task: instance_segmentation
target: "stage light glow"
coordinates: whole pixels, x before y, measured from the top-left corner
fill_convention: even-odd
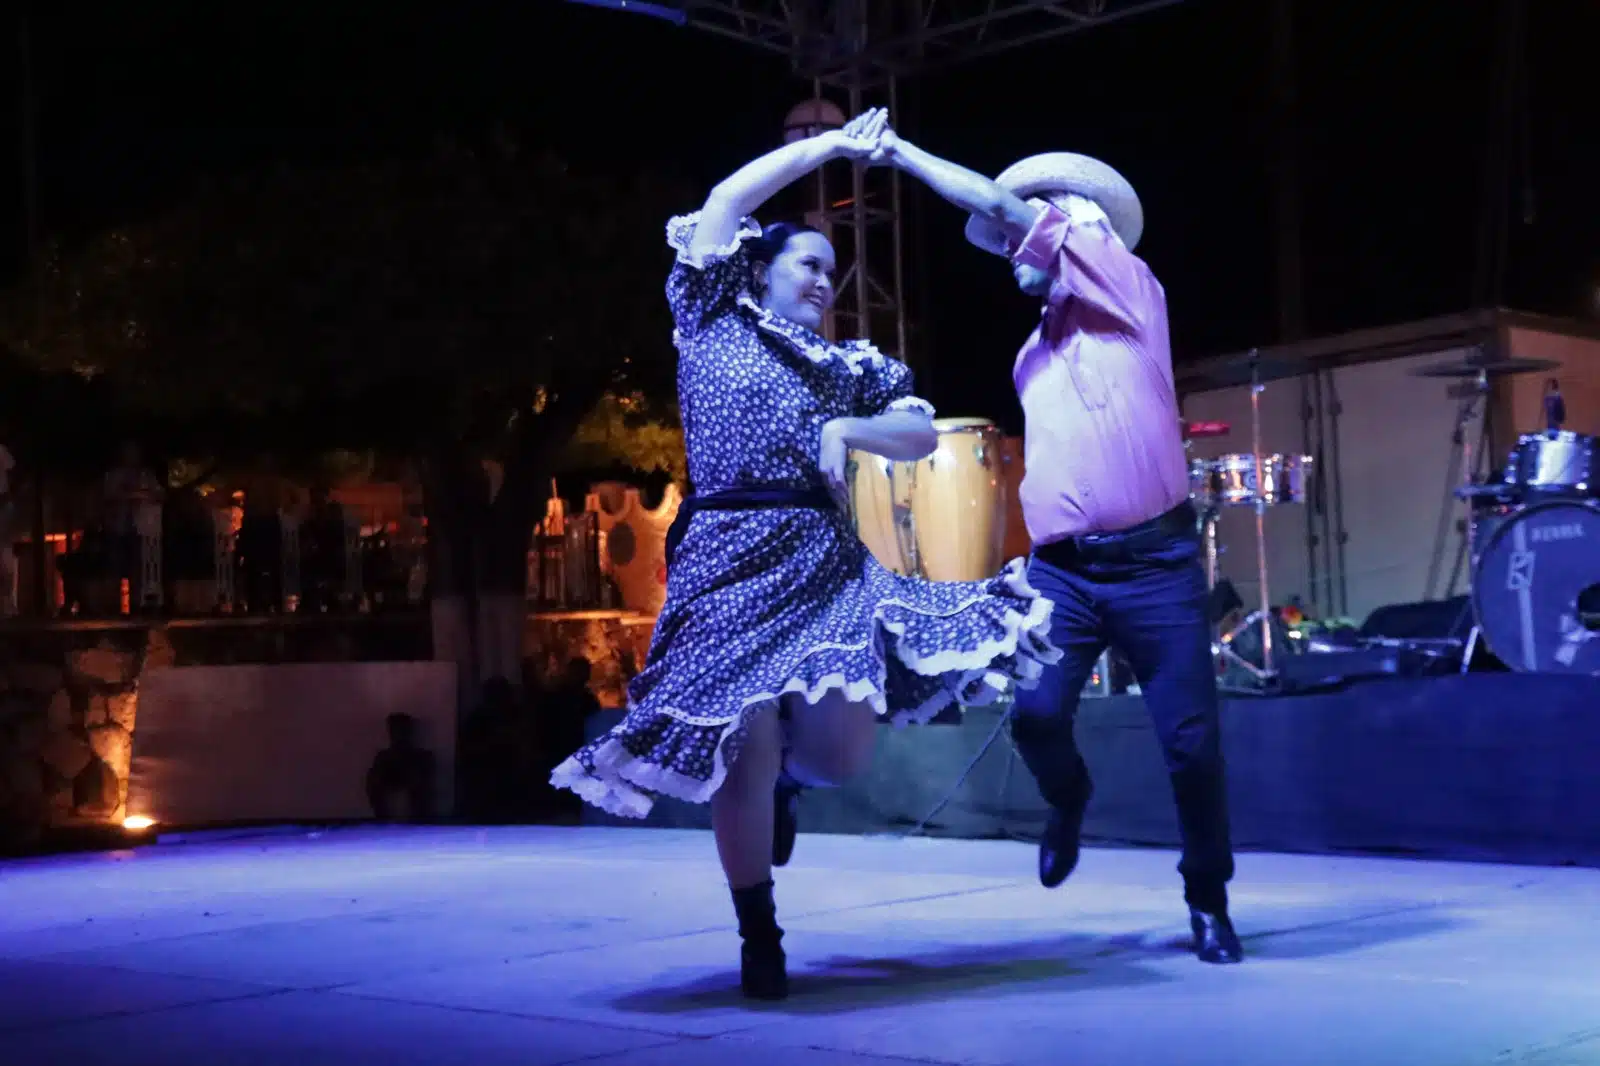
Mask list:
[[[599,8],[643,15],[671,22],[680,26],[687,25],[688,17],[684,11],[664,4],[643,2],[639,0],[568,0],[571,2]]]
[[[122,825],[125,830],[138,832],[151,828],[156,824],[154,820],[145,816],[132,816],[124,819]]]

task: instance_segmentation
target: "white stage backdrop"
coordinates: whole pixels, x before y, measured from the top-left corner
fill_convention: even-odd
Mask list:
[[[1461,473],[1452,470],[1452,439],[1460,403],[1449,395],[1453,381],[1414,377],[1416,368],[1466,357],[1466,350],[1454,350],[1358,365],[1321,373],[1322,446],[1316,461],[1311,503],[1271,508],[1265,522],[1271,601],[1280,605],[1296,594],[1324,614],[1341,613],[1360,620],[1382,605],[1441,597],[1467,590],[1466,562],[1451,581],[1460,540],[1454,520],[1464,513],[1451,495]],[[1194,441],[1192,456],[1206,458],[1252,451],[1248,385],[1192,394],[1184,398],[1184,414],[1190,420],[1224,420],[1233,426],[1229,437]],[[1261,395],[1261,448],[1264,453],[1308,454],[1306,423],[1301,414],[1308,406],[1299,377],[1268,382]],[[1226,508],[1219,523],[1222,574],[1232,580],[1249,606],[1257,604],[1258,592],[1253,509]],[[1315,589],[1306,539],[1311,528],[1324,540],[1316,550]],[[1335,538],[1340,516],[1346,537],[1341,567]],[[1468,439],[1476,443],[1482,412],[1467,428]],[[1436,545],[1442,560],[1429,588]],[[1333,597],[1330,603],[1327,584],[1332,554]],[[1339,576],[1344,577],[1341,611]],[[1341,412],[1333,419],[1335,400]]]
[[[437,793],[440,814],[450,812],[454,750],[455,664],[436,661],[187,667],[150,671],[141,682],[126,812],[174,827],[270,821],[338,821],[372,817],[363,782],[372,758],[387,742],[385,718],[396,711],[417,719],[418,743],[433,752],[438,772]]]

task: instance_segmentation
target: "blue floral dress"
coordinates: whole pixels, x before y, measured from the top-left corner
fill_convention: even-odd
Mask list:
[[[1036,682],[1044,666],[1061,658],[1047,636],[1052,605],[1028,584],[1020,558],[990,581],[941,584],[898,575],[881,567],[838,511],[792,508],[696,513],[679,546],[646,664],[629,685],[629,712],[619,725],[560,764],[551,782],[614,814],[644,818],[659,795],[708,802],[737,756],[751,715],[791,693],[812,704],[834,690],[899,723],[926,721],[951,704],[983,705]],[[691,481],[701,493],[750,486],[814,489],[823,485],[818,468],[819,432],[829,419],[932,407],[913,395],[910,369],[859,340],[838,344],[762,309],[751,293],[752,266],[744,245],[761,230],[747,219],[733,241],[695,263],[688,253],[698,214],[671,220],[666,239],[677,254],[666,288],[679,354],[678,384]]]

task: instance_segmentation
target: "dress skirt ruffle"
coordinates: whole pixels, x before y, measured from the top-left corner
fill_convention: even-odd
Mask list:
[[[683,543],[645,669],[629,685],[629,713],[610,733],[585,746],[557,768],[551,781],[612,814],[643,818],[660,795],[692,802],[708,802],[737,756],[750,715],[792,693],[813,705],[831,691],[865,703],[896,724],[923,723],[953,704],[978,707],[1007,697],[1015,686],[1032,687],[1045,666],[1061,658],[1048,636],[1052,604],[1029,585],[1020,558],[988,582],[936,583],[899,576],[879,566],[838,513],[797,510],[697,514]]]

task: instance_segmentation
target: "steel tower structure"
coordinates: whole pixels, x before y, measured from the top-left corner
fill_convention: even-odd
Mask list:
[[[655,17],[735,40],[788,59],[795,75],[812,83],[813,99],[829,98],[850,115],[881,105],[898,115],[898,81],[1042,41],[1090,30],[1112,22],[1177,4],[1181,0],[570,0],[577,3]],[[908,349],[901,191],[898,171],[856,166],[844,185],[840,175],[819,174],[811,221],[829,234],[848,264],[841,278],[830,334],[864,337],[923,371]]]

